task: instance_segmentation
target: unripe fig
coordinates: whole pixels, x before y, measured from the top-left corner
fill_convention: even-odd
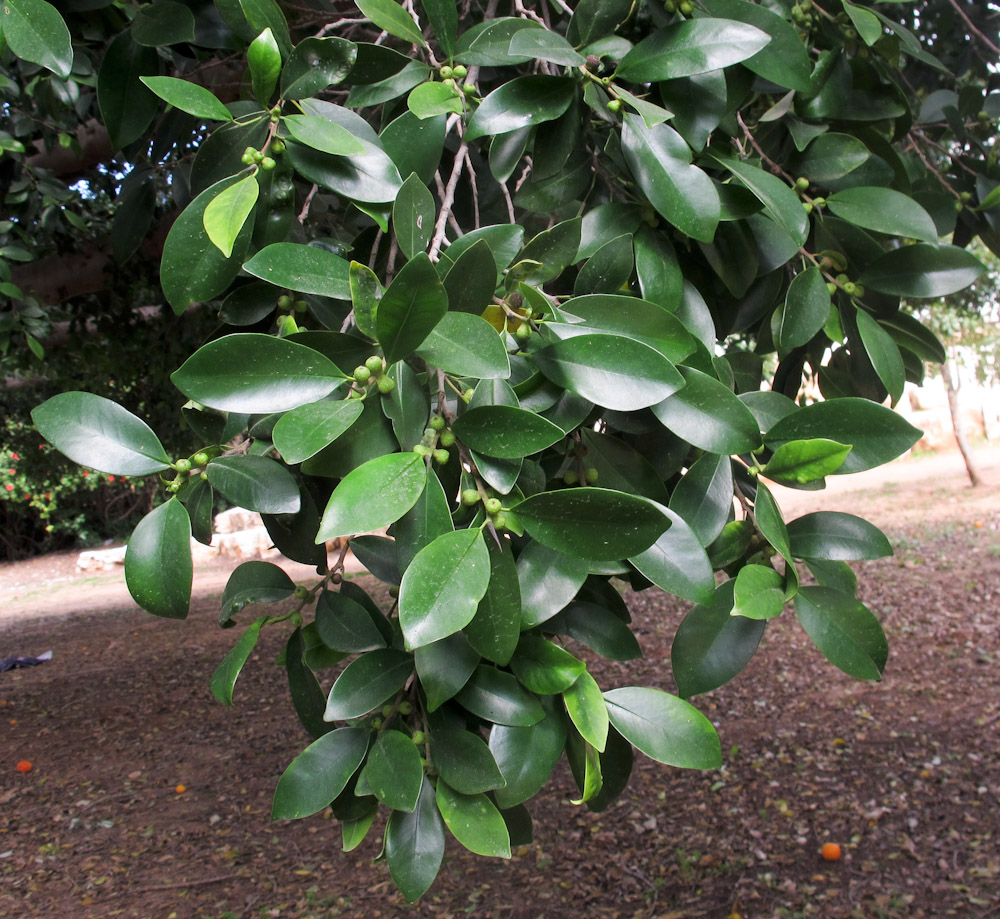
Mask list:
[[[499,499],[492,497],[487,499],[484,503],[485,510],[490,516],[494,516],[500,512],[502,508],[502,503]]]
[[[445,419],[439,415],[434,415],[430,418],[429,427],[434,431],[439,432],[444,430],[446,426]]]
[[[392,378],[383,375],[378,378],[377,386],[380,393],[385,395],[391,393],[395,387],[395,382]]]
[[[437,449],[433,451],[433,460],[439,465],[445,465],[448,461],[450,457],[449,451],[442,449]]]
[[[353,377],[356,382],[363,385],[368,383],[371,377],[371,374],[367,367],[363,366],[357,366],[353,373]]]
[[[376,355],[372,355],[366,360],[365,365],[371,373],[378,373],[382,371],[384,367],[382,358],[381,358]]]
[[[440,445],[447,448],[453,446],[456,441],[456,435],[450,430],[445,430],[440,433],[439,441]]]
[[[467,506],[474,506],[480,501],[480,495],[478,491],[474,489],[466,489],[462,491],[461,498],[463,504]]]

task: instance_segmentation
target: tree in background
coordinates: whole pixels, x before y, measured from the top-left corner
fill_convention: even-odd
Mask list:
[[[61,15],[43,0],[7,0],[2,24],[8,46],[6,198],[17,210],[5,230],[25,265],[4,276],[9,341],[32,343],[61,309],[30,301],[27,270],[77,228],[73,210],[106,195],[112,228],[83,247],[87,266],[146,265],[159,254],[159,280],[174,315],[211,317],[216,328],[172,375],[194,443],[179,456],[136,414],[92,392],[62,392],[34,410],[36,428],[71,459],[118,476],[160,476],[163,501],[136,526],[126,553],[126,579],[137,602],[159,616],[186,616],[191,590],[190,536],[208,542],[215,496],[261,513],[276,546],[289,558],[317,566],[318,582],[296,585],[274,564],[250,561],[234,571],[221,603],[224,628],[250,603],[283,601],[286,611],[250,620],[211,681],[226,704],[263,628],[288,630],[284,657],[295,712],[314,740],[293,759],[277,785],[272,816],[298,819],[332,807],[350,851],[386,809],[384,853],[395,884],[413,900],[435,880],[448,832],[474,853],[503,857],[532,834],[528,803],[565,754],[587,807],[604,809],[628,784],[634,749],[670,766],[713,769],[723,756],[714,726],[687,700],[735,678],[786,604],[831,664],[860,679],[881,679],[888,644],[847,563],[890,553],[885,535],[857,516],[820,511],[785,522],[766,482],[821,489],[826,476],[870,469],[908,450],[920,433],[888,408],[942,346],[900,301],[948,296],[979,278],[983,265],[962,247],[975,235],[995,250],[994,122],[1000,106],[989,69],[997,10],[974,3],[582,0],[576,4],[368,0],[286,8],[270,0],[80,6]],[[628,684],[628,663],[642,653],[619,589],[659,587],[695,604],[676,631],[671,661],[677,694]],[[91,137],[100,162],[72,200],[52,177],[59,143],[84,162]],[[349,548],[384,586],[370,592],[341,576]],[[587,664],[598,657],[622,662],[616,687],[599,687]],[[824,402],[801,399],[804,382],[818,383]],[[323,544],[341,543],[332,565]]]

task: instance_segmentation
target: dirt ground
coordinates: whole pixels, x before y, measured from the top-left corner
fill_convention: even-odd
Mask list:
[[[480,859],[451,844],[437,883],[420,903],[407,906],[389,882],[376,829],[357,851],[344,855],[336,821],[322,817],[272,824],[269,801],[278,776],[307,741],[291,710],[283,674],[272,663],[284,639],[276,629],[265,637],[241,678],[233,710],[214,702],[208,678],[236,637],[215,625],[218,599],[231,563],[198,571],[195,607],[187,622],[160,621],[133,607],[118,572],[80,577],[73,553],[0,566],[0,657],[54,652],[47,665],[0,674],[0,916],[12,919],[188,919],[478,916],[493,919],[574,919],[578,917],[912,919],[1000,916],[1000,452],[983,448],[978,454],[988,485],[971,491],[956,454],[897,463],[880,471],[834,480],[824,493],[781,493],[789,517],[814,508],[860,512],[888,531],[897,556],[859,567],[863,597],[885,626],[892,652],[883,683],[859,683],[836,671],[813,648],[790,611],[770,624],[759,652],[743,675],[695,703],[718,724],[725,764],[711,774],[669,769],[639,757],[632,783],[621,799],[600,815],[571,805],[571,781],[565,769],[532,805],[536,840],[505,863]],[[630,597],[644,659],[595,669],[601,686],[654,685],[670,690],[669,645],[684,606],[651,592]],[[818,851],[829,840],[844,848],[840,861],[824,863]],[[307,577],[308,568],[289,566],[293,577]],[[20,760],[31,760],[31,772],[16,772]]]

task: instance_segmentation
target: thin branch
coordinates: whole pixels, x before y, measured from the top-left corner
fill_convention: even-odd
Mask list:
[[[1000,55],[1000,48],[989,39],[971,20],[967,14],[956,0],[950,0],[951,5],[965,22],[968,28],[973,35],[981,40],[990,50],[995,55]]]
[[[305,201],[297,219],[301,226],[308,216],[311,206],[312,201],[318,190],[318,185],[313,184],[309,192],[306,197]]]
[[[794,183],[794,178],[777,163],[766,154],[757,142],[749,128],[743,120],[741,114],[737,112],[736,117],[745,137],[764,162],[774,174],[782,176]]]
[[[509,219],[512,224],[516,223],[515,211],[513,202],[509,191],[505,183],[500,183],[500,187],[506,203],[508,211]]]
[[[468,159],[468,144],[463,139],[455,156],[451,175],[446,186],[428,257],[433,261],[437,261],[447,229],[448,221],[454,202],[455,191],[462,174],[464,166]]]

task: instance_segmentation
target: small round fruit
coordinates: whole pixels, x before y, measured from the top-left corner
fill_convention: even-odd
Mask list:
[[[462,92],[466,95],[472,95],[476,93],[477,89],[476,85],[472,83],[464,83],[462,86]]]
[[[274,138],[270,148],[273,154],[280,155],[285,151],[285,144],[283,140],[279,138]]]
[[[365,365],[371,373],[377,373],[382,371],[384,366],[382,358],[376,355],[372,355],[365,361]]]
[[[453,68],[453,76],[457,79],[463,79],[467,76],[468,72],[467,68],[463,65],[459,64]]]
[[[827,282],[826,286],[829,294],[832,296],[836,294],[838,288],[836,284],[832,282]]]
[[[426,457],[431,455],[433,451],[428,447],[422,444],[416,444],[413,448],[412,452],[422,457]]]
[[[433,451],[433,461],[440,465],[445,465],[448,461],[450,457],[449,451],[442,449],[437,449]]]
[[[447,78],[442,81],[444,86],[446,86],[453,90],[457,91],[458,88],[456,82],[453,78]]]
[[[433,445],[437,438],[437,432],[431,427],[426,427],[423,432],[422,439],[425,444],[429,445]]]
[[[201,450],[193,455],[191,459],[195,466],[203,467],[209,463],[209,455]]]
[[[179,472],[187,472],[191,470],[192,464],[190,460],[184,458],[182,459],[178,459],[174,464],[175,470]]]
[[[589,484],[596,484],[599,478],[599,473],[597,469],[592,467],[588,467],[585,472],[586,479]]]
[[[384,722],[383,717],[377,716],[372,719],[371,726],[377,730],[383,726]]]
[[[387,703],[382,706],[381,712],[383,717],[387,718],[391,717],[394,713],[394,708],[391,704]]]
[[[827,861],[838,861],[841,857],[842,853],[840,845],[829,842],[823,844],[821,851],[822,858]]]
[[[470,507],[476,505],[480,499],[480,493],[475,489],[466,489],[462,491],[461,498],[463,504]]]
[[[16,770],[21,773],[26,773],[31,771],[33,767],[32,763],[27,760],[20,760],[16,765]]]
[[[515,331],[515,337],[520,341],[526,341],[532,336],[532,330],[530,324],[523,322],[518,325]]]
[[[411,741],[416,745],[420,745],[424,743],[426,739],[426,736],[424,732],[419,730],[413,732],[411,736]]]
[[[688,16],[692,15],[694,8],[693,3],[689,0],[682,0],[678,7],[679,12],[684,16]]]
[[[805,190],[809,188],[810,183],[809,179],[805,177],[798,177],[795,182],[796,188],[801,190]]]
[[[618,113],[622,108],[622,104],[620,99],[613,99],[608,102],[607,107],[610,112],[614,113]]]
[[[182,784],[178,784],[175,788],[175,791],[178,795],[183,794],[187,791],[186,786]]]
[[[502,502],[498,499],[494,497],[490,497],[484,503],[486,512],[491,516],[497,515],[502,510]]]
[[[429,421],[429,427],[436,432],[440,432],[444,430],[446,426],[446,421],[441,415],[433,415]]]
[[[501,513],[496,515],[493,519],[493,524],[496,529],[503,529],[506,525],[506,519],[504,514]]]
[[[446,79],[451,78],[455,75],[455,71],[451,66],[447,65],[443,65],[439,71],[440,75],[443,80]]]
[[[472,388],[468,388],[462,393],[462,398],[465,403],[469,403],[474,395],[474,391]]]
[[[826,205],[826,199],[821,196],[813,198],[813,203],[815,207],[822,207]]]
[[[407,701],[401,701],[398,707],[399,712],[404,715],[408,715],[412,713],[413,709],[411,703]]]
[[[293,305],[294,311],[300,313],[304,313],[308,310],[308,305],[307,301],[301,300],[296,300]]]
[[[809,202],[804,202],[802,206],[806,214],[811,214],[813,210],[813,204]]]
[[[389,592],[390,597],[394,598],[398,598],[399,594],[399,586],[393,585],[389,587],[388,594]]]
[[[309,596],[309,590],[305,586],[301,585],[297,585],[294,590],[293,594],[296,599],[303,600],[307,599]]]
[[[282,310],[288,310],[292,308],[293,303],[292,298],[288,295],[280,295],[277,301],[278,308]]]
[[[357,366],[353,373],[353,377],[356,382],[362,384],[368,383],[371,377],[371,373],[366,366]]]
[[[454,445],[456,441],[456,435],[450,430],[445,430],[440,433],[439,442],[442,447],[450,447]]]
[[[377,382],[377,386],[380,393],[386,395],[392,392],[395,387],[395,381],[391,378],[387,376],[380,376]]]
[[[849,295],[854,295],[857,291],[857,287],[854,282],[848,281],[843,284],[843,291]]]
[[[180,491],[181,487],[181,483],[175,480],[170,482],[167,486],[167,491],[171,493],[176,493]]]
[[[265,171],[270,171],[274,169],[276,165],[276,161],[272,157],[268,156],[264,156],[260,163],[261,169]]]
[[[579,481],[579,477],[577,471],[571,468],[566,471],[563,477],[564,481],[567,485],[576,485]]]

